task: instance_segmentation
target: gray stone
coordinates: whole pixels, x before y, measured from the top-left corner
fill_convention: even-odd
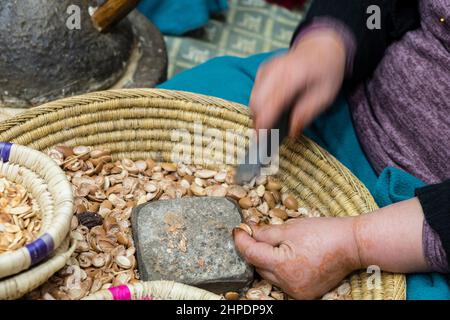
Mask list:
[[[233,199],[209,197],[211,198],[186,198],[170,200],[162,200],[141,205],[133,210],[132,219],[133,234],[136,246],[139,271],[141,279],[145,281],[158,280],[171,280],[203,288],[217,293],[221,293],[242,288],[249,284],[253,278],[253,268],[242,259],[235,248],[232,236],[232,229],[241,223],[242,218],[239,207]]]

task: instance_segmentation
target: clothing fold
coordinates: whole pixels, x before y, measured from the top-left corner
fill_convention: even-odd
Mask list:
[[[305,132],[307,136],[323,147],[348,168],[364,183],[374,197],[378,205],[382,207],[414,197],[416,188],[424,187],[425,183],[408,173],[396,168],[385,168],[378,177],[366,157],[355,132],[348,104],[344,96],[340,95],[332,107],[315,121]],[[262,63],[282,52],[282,51],[254,55],[247,58],[225,57],[216,58],[185,72],[180,73],[167,82],[159,86],[160,88],[186,91],[213,96],[248,105],[257,70]],[[437,273],[413,274],[407,275],[407,298],[412,300],[435,299],[450,299],[450,289],[445,276]]]

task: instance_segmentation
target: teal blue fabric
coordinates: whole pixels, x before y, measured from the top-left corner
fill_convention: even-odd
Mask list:
[[[170,35],[181,35],[187,32],[201,27],[205,25],[209,19],[210,14],[225,11],[228,7],[227,0],[142,0],[137,9],[153,22],[163,34]]]
[[[341,94],[328,112],[319,117],[304,133],[327,150],[346,166],[365,184],[372,194],[380,207],[414,197],[414,189],[425,185],[422,181],[407,173],[395,168],[386,168],[379,177],[374,172],[361,147],[353,127],[348,105],[345,99]],[[160,86],[161,88],[187,91],[214,96],[247,105],[257,70],[261,63],[281,52],[260,54],[247,58],[223,57],[214,59],[192,69],[179,74]],[[450,299],[450,289],[443,275],[434,274],[416,274],[407,276],[407,298],[415,300],[430,299]]]
[[[413,197],[415,189],[425,185],[422,181],[406,172],[396,168],[386,168],[380,175],[377,180],[374,189],[370,190],[376,200],[378,205],[382,207],[401,201],[407,200]],[[446,279],[443,275],[436,273],[428,274],[411,274],[407,276],[407,298],[410,300],[450,300],[450,288]]]

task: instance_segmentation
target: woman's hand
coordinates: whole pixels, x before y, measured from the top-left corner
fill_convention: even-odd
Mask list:
[[[346,55],[345,46],[340,35],[331,29],[312,31],[301,38],[295,46],[288,53],[273,59],[259,69],[255,82],[250,101],[250,109],[253,115],[256,129],[271,129],[285,108],[293,106],[290,122],[290,136],[295,137],[311,122],[334,101],[342,85],[345,73]]]
[[[253,238],[243,231],[238,229],[235,232],[235,241],[238,249],[249,263],[255,266],[258,273],[265,279],[281,288],[292,297],[299,299],[312,299],[320,297],[334,287],[352,271],[361,268],[357,248],[352,235],[352,218],[309,218],[307,219],[297,219],[283,225],[279,225],[259,227],[253,226]]]
[[[421,205],[417,197],[378,210],[373,213],[351,218],[303,218],[290,221],[284,225],[262,226],[252,226],[253,238],[243,231],[236,228],[235,235],[236,247],[247,261],[256,267],[257,272],[265,279],[281,288],[292,297],[299,299],[310,299],[317,298],[331,290],[352,271],[375,265],[384,271],[403,273],[431,271],[424,257],[422,241],[423,214]]]

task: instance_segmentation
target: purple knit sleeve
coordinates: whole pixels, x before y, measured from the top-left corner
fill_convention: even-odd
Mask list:
[[[297,35],[293,43],[293,48],[299,40],[304,36],[310,32],[322,29],[331,29],[336,32],[342,37],[344,44],[346,52],[346,76],[349,77],[352,75],[353,69],[353,65],[355,57],[356,51],[357,46],[355,37],[352,31],[342,22],[336,19],[331,17],[324,16],[314,18],[311,23],[304,27]]]
[[[435,272],[445,273],[449,273],[450,271],[446,254],[439,236],[431,227],[424,218],[423,229],[423,245],[424,255],[427,263],[431,270]]]

